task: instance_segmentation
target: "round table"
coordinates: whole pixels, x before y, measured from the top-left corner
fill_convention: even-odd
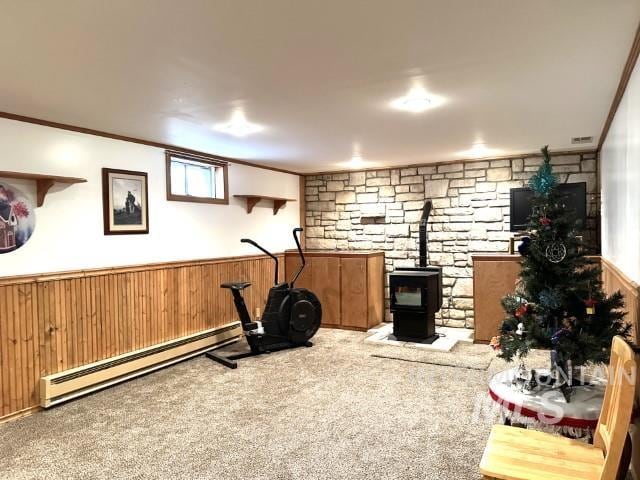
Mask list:
[[[530,392],[514,388],[513,381],[518,374],[518,368],[513,368],[498,373],[491,378],[489,385],[489,395],[500,407],[503,421],[508,424],[516,424],[591,442],[598,421],[606,387],[606,379],[585,376],[583,380],[587,380],[589,385],[573,387],[570,402],[567,402],[562,392],[558,389],[539,387]],[[627,435],[619,470],[617,480],[625,479],[631,459],[631,438]],[[540,369],[535,371],[538,376],[549,374],[549,370]]]
[[[492,399],[500,406],[503,419],[512,424],[521,424],[545,431],[561,434],[575,438],[590,438],[597,425],[606,386],[606,380],[594,377],[585,378],[589,385],[573,387],[570,402],[567,402],[562,392],[558,388],[538,387],[529,392],[513,387],[513,381],[518,373],[518,369],[512,368],[498,373],[491,378],[489,385],[489,393]],[[541,369],[536,371],[538,376],[548,375],[550,371]]]

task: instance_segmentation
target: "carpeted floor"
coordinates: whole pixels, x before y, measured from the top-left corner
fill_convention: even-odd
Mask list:
[[[36,415],[0,425],[0,479],[163,479],[479,479],[478,464],[494,417],[482,414],[487,406],[487,386],[489,375],[505,366],[495,358],[486,370],[470,368],[466,359],[462,368],[371,356],[393,352],[383,347],[364,343],[365,333],[322,329],[314,339],[316,346],[242,360],[237,370],[229,370],[202,357],[191,360]],[[476,356],[482,368],[488,346],[459,344],[450,354],[451,359]]]

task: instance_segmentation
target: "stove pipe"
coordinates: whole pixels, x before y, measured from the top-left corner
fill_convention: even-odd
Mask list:
[[[431,199],[427,199],[423,207],[422,215],[420,220],[419,231],[419,267],[427,267],[427,224],[429,215],[432,208],[432,203]]]

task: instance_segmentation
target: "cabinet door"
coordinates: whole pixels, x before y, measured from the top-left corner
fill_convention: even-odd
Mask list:
[[[367,329],[368,323],[367,284],[367,273],[366,258],[341,258],[341,285],[342,297],[341,301],[342,315],[341,323],[343,326],[363,329]]]
[[[341,322],[340,297],[340,258],[334,257],[313,257],[311,265],[312,286],[311,290],[316,294],[320,301],[322,306],[322,325],[339,326]]]
[[[520,274],[521,268],[520,262],[511,259],[483,261],[478,261],[474,259],[473,266],[474,325],[474,342],[488,343],[492,337],[499,334],[499,330],[505,315],[501,305],[501,298],[505,295],[514,292],[516,282]]]
[[[296,254],[285,254],[285,281],[290,282],[300,266],[300,257]],[[312,258],[306,258],[306,265],[295,284],[296,287],[312,289],[312,269],[311,262]]]
[[[384,285],[385,281],[384,264],[384,256],[381,255],[368,258],[367,276],[368,286],[368,327],[370,328],[379,325],[384,319]]]

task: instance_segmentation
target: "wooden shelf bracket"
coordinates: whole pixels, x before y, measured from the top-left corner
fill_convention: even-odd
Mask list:
[[[286,205],[287,202],[291,202],[295,201],[294,199],[282,198],[278,197],[274,197],[259,195],[233,195],[237,198],[241,198],[246,200],[246,205],[247,213],[250,214],[256,204],[262,200],[268,200],[273,202],[273,214],[276,215],[281,208]]]
[[[36,182],[37,192],[37,207],[41,207],[50,188],[56,183],[73,184],[86,182],[87,180],[83,178],[57,176],[53,175],[24,173],[20,172],[0,171],[0,178],[6,178],[26,180],[32,180]]]

